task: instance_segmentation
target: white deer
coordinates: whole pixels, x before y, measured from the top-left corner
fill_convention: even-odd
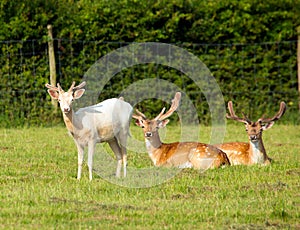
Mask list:
[[[77,180],[81,178],[83,160],[84,158],[84,147],[88,145],[88,157],[89,179],[92,180],[92,172],[93,156],[96,143],[107,142],[116,156],[117,162],[116,176],[120,177],[122,165],[123,162],[123,169],[124,177],[126,176],[127,154],[126,147],[132,110],[132,106],[121,98],[117,99],[117,98],[108,99],[98,104],[80,109],[75,113],[72,108],[72,103],[75,99],[79,99],[84,93],[86,89],[82,89],[87,83],[83,82],[76,87],[74,81],[67,92],[62,89],[58,82],[57,87],[47,84],[48,92],[53,99],[57,99],[60,104],[60,106],[65,124],[68,130],[73,137],[78,150],[78,167]]]

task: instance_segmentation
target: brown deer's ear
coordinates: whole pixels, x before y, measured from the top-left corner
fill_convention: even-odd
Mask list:
[[[266,130],[270,128],[274,125],[275,122],[268,122],[270,123],[263,124],[262,127],[263,130]]]
[[[135,122],[136,125],[142,128],[144,128],[143,120],[140,119],[136,119]]]
[[[169,119],[165,119],[167,120],[159,121],[158,126],[158,128],[162,128],[166,126],[169,122]]]
[[[47,90],[50,96],[54,99],[58,99],[59,95],[59,94],[56,90],[50,89]]]

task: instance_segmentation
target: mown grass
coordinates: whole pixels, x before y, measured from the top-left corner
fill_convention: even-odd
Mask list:
[[[77,155],[75,146],[72,139],[67,133],[65,127],[14,129],[1,129],[0,160],[1,167],[0,180],[0,228],[5,229],[122,229],[293,229],[300,228],[299,220],[300,216],[300,153],[300,135],[299,126],[292,126],[275,124],[273,128],[264,133],[264,143],[270,157],[274,158],[274,164],[265,167],[259,166],[239,166],[210,170],[201,173],[191,169],[186,169],[171,175],[164,183],[154,182],[155,185],[145,188],[136,188],[139,183],[147,185],[147,180],[161,174],[153,169],[153,175],[138,174],[138,172],[130,173],[134,169],[152,168],[152,164],[143,148],[139,146],[140,153],[136,153],[130,150],[128,154],[128,178],[115,179],[112,175],[115,169],[115,162],[105,165],[101,165],[101,156],[95,156],[95,169],[111,171],[106,174],[95,172],[93,181],[89,183],[87,167],[83,168],[83,178],[78,182],[76,178],[77,168]],[[229,124],[227,129],[225,141],[231,140],[246,141],[247,137],[242,125]],[[168,130],[164,134],[164,139],[168,142],[179,138],[180,129],[176,126],[168,126]],[[200,141],[209,142],[210,127],[201,127]],[[132,139],[142,140],[142,131],[137,127],[131,126]],[[108,145],[104,143],[104,148],[107,152]]]

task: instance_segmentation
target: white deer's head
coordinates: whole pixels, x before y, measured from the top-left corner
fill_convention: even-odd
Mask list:
[[[82,89],[85,85],[87,83],[83,82],[79,85],[75,87],[75,82],[73,82],[71,86],[67,92],[64,91],[58,82],[57,87],[53,86],[49,84],[46,84],[46,87],[49,88],[48,91],[49,95],[54,99],[57,99],[60,104],[61,111],[66,114],[70,112],[72,108],[72,103],[74,100],[79,98],[84,94],[85,90],[86,89]]]

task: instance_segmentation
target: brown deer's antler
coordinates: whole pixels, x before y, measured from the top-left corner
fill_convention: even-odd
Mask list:
[[[277,120],[280,119],[283,114],[284,114],[286,110],[286,106],[285,102],[282,101],[280,104],[280,108],[278,112],[271,118],[265,118],[261,117],[258,121],[265,123],[269,123]]]
[[[180,92],[176,92],[176,93],[173,100],[172,99],[172,104],[169,110],[164,114],[165,108],[163,108],[159,115],[153,120],[161,120],[161,121],[167,118],[172,115],[174,111],[178,108],[181,97],[181,93]]]
[[[137,109],[136,110],[136,111],[138,115],[134,114],[131,116],[136,119],[141,119],[146,120],[147,119],[145,115]]]
[[[244,122],[250,123],[251,123],[251,122],[243,112],[242,115],[243,113],[243,118],[236,116],[235,111],[234,113],[233,105],[232,101],[229,101],[228,104],[228,109],[230,113],[230,115],[226,114],[226,118],[235,120],[241,122],[246,123]]]
[[[172,115],[174,111],[178,108],[181,97],[181,93],[179,92],[178,91],[175,95],[173,101],[172,99],[172,104],[169,110],[169,111],[164,114],[165,110],[165,106],[160,113],[154,120],[161,120],[161,121]],[[136,108],[136,113],[138,114],[134,114],[131,116],[135,119],[139,119],[145,120],[147,119],[146,115],[141,112],[137,109]]]

